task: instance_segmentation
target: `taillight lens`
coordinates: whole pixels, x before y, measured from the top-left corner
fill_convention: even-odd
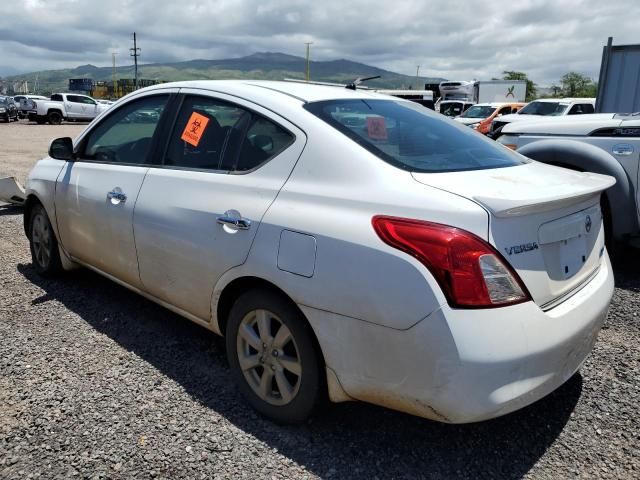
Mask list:
[[[464,230],[445,225],[417,220],[385,216],[377,216],[372,219],[373,228],[380,238],[389,245],[413,256],[427,267],[438,283],[452,307],[463,308],[486,308],[516,304],[530,300],[530,296],[515,272],[503,260],[500,254],[489,244],[475,235]]]

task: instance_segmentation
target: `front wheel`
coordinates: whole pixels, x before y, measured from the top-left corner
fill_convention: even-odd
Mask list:
[[[33,265],[40,276],[47,277],[51,277],[59,274],[62,270],[57,241],[51,224],[44,208],[40,205],[36,205],[32,210],[29,225],[29,233],[30,247]]]
[[[312,330],[296,307],[281,296],[265,290],[252,290],[240,296],[231,309],[226,335],[227,354],[234,378],[241,392],[255,410],[277,423],[299,423],[308,418],[321,398],[322,386],[322,371],[320,355],[315,345]]]

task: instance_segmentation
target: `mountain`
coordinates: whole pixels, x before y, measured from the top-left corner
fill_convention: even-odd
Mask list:
[[[170,81],[204,79],[257,79],[280,80],[287,78],[296,78],[303,79],[305,75],[306,62],[304,58],[276,52],[259,52],[245,57],[214,60],[199,59],[180,62],[147,64],[138,66],[139,78]],[[380,79],[370,81],[365,85],[381,88],[423,88],[425,83],[438,83],[445,79],[420,77],[404,75],[361,63],[343,59],[328,61],[311,61],[310,66],[311,78],[316,81],[346,83],[360,77],[380,75]],[[42,71],[5,77],[5,83],[27,80],[32,86],[37,78],[39,90],[44,93],[67,90],[69,78],[91,78],[97,81],[111,81],[113,72],[111,67],[99,67],[92,65],[84,65],[71,69]],[[134,78],[134,65],[117,67],[116,78]]]

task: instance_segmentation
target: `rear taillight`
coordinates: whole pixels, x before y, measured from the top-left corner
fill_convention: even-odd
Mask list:
[[[461,308],[485,308],[510,305],[531,300],[528,292],[516,274],[493,247],[477,236],[464,230],[445,225],[417,220],[383,216],[375,216],[372,221],[374,229],[380,238],[389,245],[413,256],[426,266],[435,278],[451,306]]]

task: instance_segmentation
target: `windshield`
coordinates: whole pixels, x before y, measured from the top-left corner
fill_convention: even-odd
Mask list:
[[[562,115],[566,110],[569,105],[568,103],[554,102],[545,102],[533,101],[521,109],[518,113],[520,115],[532,115],[555,116]]]
[[[399,168],[413,172],[445,172],[506,167],[524,164],[526,160],[497,143],[458,123],[443,118],[439,115],[411,102],[387,100],[373,100],[356,99],[352,100],[333,100],[308,103],[303,107],[381,159]]]
[[[471,107],[465,112],[460,117],[467,118],[481,118],[483,119],[489,117],[497,108],[490,106],[486,105],[480,106],[482,105],[476,105]]]

